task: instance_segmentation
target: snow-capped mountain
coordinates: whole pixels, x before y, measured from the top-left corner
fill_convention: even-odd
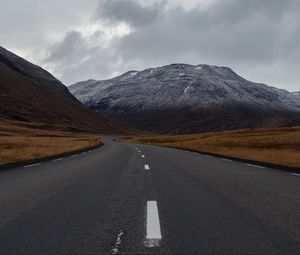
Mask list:
[[[292,92],[292,94],[299,96],[300,96],[300,91],[296,92]]]
[[[173,64],[166,66],[139,71],[131,71],[112,79],[100,81],[92,80],[80,82],[69,87],[74,96],[91,109],[99,112],[129,127],[163,133],[179,132],[184,133],[234,129],[241,128],[286,126],[300,124],[300,101],[299,97],[287,91],[245,80],[229,68],[205,65]]]

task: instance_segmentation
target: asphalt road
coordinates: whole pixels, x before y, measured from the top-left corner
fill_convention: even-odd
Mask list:
[[[90,152],[35,165],[17,168],[0,172],[0,254],[178,254],[300,254],[300,176],[288,172],[254,166],[181,150],[144,145],[131,145],[115,143],[107,139],[104,146]]]

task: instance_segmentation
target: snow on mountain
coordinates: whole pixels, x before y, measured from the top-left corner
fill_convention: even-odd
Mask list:
[[[287,91],[261,84],[248,81],[238,75],[228,67],[200,65],[173,64],[166,66],[148,69],[139,72],[131,71],[112,79],[101,81],[90,80],[72,85],[69,89],[79,100],[91,109],[101,112],[107,116],[130,127],[165,133],[173,132],[174,126],[184,133],[252,127],[294,125],[300,123],[300,101],[299,97]]]

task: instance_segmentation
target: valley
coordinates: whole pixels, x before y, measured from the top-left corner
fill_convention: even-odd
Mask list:
[[[0,46],[0,156],[0,165],[25,161],[63,154],[91,148],[101,144],[99,136],[105,134],[123,134],[133,132],[128,129],[117,124],[99,114],[90,111],[83,106],[69,91],[66,86],[45,70],[40,67],[33,64],[5,49]]]

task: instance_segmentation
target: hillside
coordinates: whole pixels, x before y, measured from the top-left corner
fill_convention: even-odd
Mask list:
[[[11,121],[21,121],[34,126],[42,126],[47,129],[61,129],[71,131],[82,131],[108,133],[123,133],[127,131],[106,118],[87,109],[74,97],[64,85],[49,73],[43,69],[23,59],[1,47],[0,48],[0,120]]]
[[[113,79],[101,81],[90,80],[71,85],[70,90],[75,96],[79,100],[89,108],[131,128],[161,133],[193,133],[228,130],[247,128],[277,127],[300,125],[300,98],[292,93],[262,84],[250,82],[241,77],[229,68],[205,65],[196,66],[183,64],[173,64],[166,66],[139,71],[131,71]]]

